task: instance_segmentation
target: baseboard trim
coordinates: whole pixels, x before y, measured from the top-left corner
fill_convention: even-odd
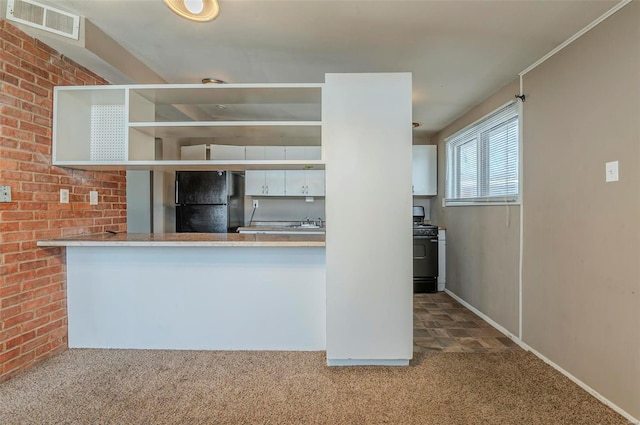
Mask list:
[[[519,338],[464,300],[446,288],[445,292],[461,304],[480,317],[496,329],[514,341],[518,345],[526,351],[531,352],[547,364],[552,367],[572,381],[591,395],[623,417],[633,425],[640,425],[640,419],[636,418],[612,402],[595,390],[552,361],[524,342]]]
[[[625,418],[631,424],[636,425],[640,425],[640,419],[635,418],[630,414],[606,398],[595,390],[567,371],[525,343],[520,341],[520,346],[524,349],[531,352],[543,361],[561,373],[587,392],[604,404]]]
[[[409,366],[409,359],[327,359],[327,365],[330,366]]]

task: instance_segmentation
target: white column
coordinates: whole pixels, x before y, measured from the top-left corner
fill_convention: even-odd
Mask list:
[[[411,227],[412,185],[412,136],[411,73],[379,73],[375,74],[327,74],[322,101],[323,130],[322,141],[326,161],[327,271],[327,357],[329,365],[371,364],[390,365],[406,365],[412,357],[412,235]]]

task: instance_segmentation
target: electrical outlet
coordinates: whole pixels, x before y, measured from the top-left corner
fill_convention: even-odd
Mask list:
[[[69,202],[69,189],[60,189],[60,203],[64,204],[68,204]]]
[[[91,191],[89,192],[90,198],[90,205],[98,205],[98,192],[96,191]]]
[[[253,208],[257,209],[259,207],[259,203],[258,200],[253,200]]]
[[[0,202],[4,203],[11,202],[11,186],[6,185],[2,185],[1,187],[0,185]]]

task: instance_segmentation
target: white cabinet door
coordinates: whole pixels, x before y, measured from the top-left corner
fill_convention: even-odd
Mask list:
[[[286,187],[285,192],[287,196],[306,196],[306,171],[302,170],[285,170]]]
[[[245,156],[246,160],[264,160],[265,154],[264,146],[246,146],[245,151]]]
[[[321,146],[286,146],[286,160],[321,160]]]
[[[283,160],[286,158],[285,155],[285,147],[283,146],[265,146],[265,155],[264,159],[267,160]]]
[[[211,144],[210,147],[210,160],[245,160],[245,146],[221,145],[215,145]]]
[[[207,156],[207,145],[201,144],[202,145],[184,146],[180,147],[181,153],[180,160],[206,160]]]
[[[285,146],[246,146],[246,152],[245,156],[247,160],[285,160]]]
[[[306,176],[306,180],[307,196],[325,196],[325,170],[305,170]]]
[[[413,145],[413,195],[422,196],[433,196],[437,195],[437,146],[433,145]]]
[[[246,170],[245,175],[245,194],[249,196],[265,196],[265,171]]]
[[[305,159],[305,150],[303,146],[287,146],[285,149],[286,160],[301,160]]]
[[[325,196],[325,174],[324,170],[288,170],[285,172],[286,186],[285,191],[287,196]]]
[[[306,147],[306,152],[307,158],[305,159],[316,160],[321,160],[322,158],[322,153],[321,146],[310,146]]]
[[[264,171],[265,176],[266,196],[285,196],[285,171],[276,170],[274,171]]]
[[[269,171],[257,170],[247,170],[245,173],[245,195],[250,196],[285,196],[285,172],[278,170]]]

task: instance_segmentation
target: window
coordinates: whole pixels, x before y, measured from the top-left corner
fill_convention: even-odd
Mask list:
[[[475,203],[500,203],[517,202],[519,198],[519,121],[517,103],[512,102],[504,107],[446,139],[447,166],[445,203],[449,205]]]

